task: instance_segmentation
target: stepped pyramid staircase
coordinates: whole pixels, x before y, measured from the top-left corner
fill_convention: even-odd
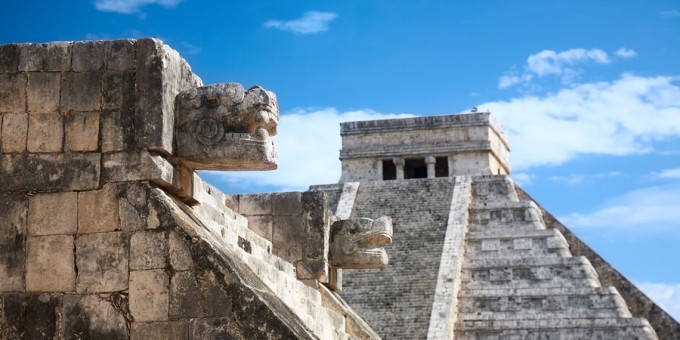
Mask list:
[[[546,229],[539,209],[533,201],[519,201],[514,185],[507,176],[473,176],[472,181],[472,196],[469,210],[468,231],[465,237],[465,253],[461,273],[461,285],[458,297],[458,309],[455,333],[457,339],[657,339],[655,332],[645,319],[633,318],[625,302],[614,287],[602,287],[594,269],[585,257],[571,255],[567,242],[557,229]]]

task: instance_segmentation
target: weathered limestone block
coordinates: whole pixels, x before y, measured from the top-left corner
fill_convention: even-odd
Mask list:
[[[226,194],[225,196],[224,203],[226,207],[237,213],[239,213],[239,203],[240,195],[238,195]]]
[[[169,279],[167,273],[162,270],[145,270],[141,271],[131,271],[129,284],[130,288],[129,305],[130,311],[136,322],[157,321],[164,321],[168,320],[168,306],[169,300],[168,289]]]
[[[4,74],[0,73],[0,113],[5,112],[26,112],[26,77],[23,75],[14,73]],[[0,56],[2,55],[2,51],[0,51]]]
[[[199,283],[203,312],[205,316],[211,316],[215,317],[228,316],[232,316],[232,303],[235,293],[223,284],[230,284],[233,282],[223,282],[231,280],[219,279],[214,275],[216,274],[209,270],[204,269],[196,271],[196,278]]]
[[[97,151],[99,144],[99,126],[100,116],[99,112],[70,112],[65,115],[65,145],[64,147],[66,151]]]
[[[54,339],[58,337],[58,316],[61,300],[58,295],[40,294],[8,294],[4,296],[4,307],[0,312],[0,320],[4,319],[5,327],[0,334],[6,339]]]
[[[73,44],[69,42],[55,42],[47,44],[47,50],[44,62],[44,71],[67,71],[71,70],[71,55]]]
[[[51,236],[44,236],[28,237],[27,242],[26,283],[26,291],[33,292],[68,292],[75,290],[75,282],[76,276],[74,264],[74,241],[72,236],[62,235],[53,235]]]
[[[175,169],[170,163],[161,156],[149,153],[146,149],[129,153],[125,152],[110,153],[104,155],[102,177],[105,182],[116,182],[127,181],[148,180],[162,186],[177,186],[179,179]]]
[[[28,113],[6,113],[2,115],[1,139],[0,143],[2,146],[2,152],[7,153],[17,153],[26,151],[28,124]]]
[[[194,169],[235,170],[270,170],[276,168],[276,152],[270,136],[275,136],[278,122],[278,105],[274,94],[259,87],[254,87],[246,91],[240,84],[228,83],[189,89],[179,94],[177,101],[175,130],[177,146],[177,156],[182,158],[184,162]]]
[[[95,188],[99,185],[100,163],[100,153],[67,153],[65,154],[0,154],[0,192],[19,191],[34,191],[77,190],[90,190]]]
[[[0,195],[0,292],[15,291],[22,291],[24,287],[24,264],[26,258],[24,244],[24,238],[26,234],[26,218],[28,207],[26,198],[22,195]]]
[[[131,117],[135,106],[135,77],[133,71],[110,71],[103,74],[103,81],[102,108],[105,110],[118,110],[130,112]]]
[[[19,47],[19,58],[20,58],[18,67],[19,71],[42,71],[47,51],[47,44],[20,44]]]
[[[252,194],[250,195],[239,195],[239,205],[238,212],[243,215],[273,215],[272,205],[271,194]]]
[[[126,231],[135,231],[143,229],[145,225],[146,221],[146,216],[145,212],[138,209],[128,202],[126,198],[119,198],[118,203],[121,230]]]
[[[159,228],[161,226],[161,222],[159,218],[159,215],[154,205],[150,200],[147,205],[148,213],[146,221],[146,229],[152,230],[155,229]]]
[[[101,114],[101,144],[102,152],[120,151],[133,149],[134,143],[134,134],[133,111],[106,111]]]
[[[15,72],[18,70],[19,58],[19,49],[17,44],[6,44],[0,46],[0,73],[11,72]]]
[[[328,207],[328,202],[326,193],[317,191],[306,191],[301,194],[301,200],[303,223],[303,229],[305,233],[302,242],[305,246],[305,259],[320,260],[328,260],[330,229],[332,221],[332,214]]]
[[[191,73],[190,68],[177,52],[156,39],[141,39],[137,41],[136,62],[136,95],[137,99],[135,109],[135,140],[138,148],[146,148],[156,151],[169,154],[173,154],[173,143],[175,120],[174,107],[176,94],[184,90],[201,85],[200,79]]]
[[[108,233],[98,233],[79,236],[76,240],[76,263],[78,270],[78,275],[76,285],[77,292],[111,292],[124,290],[128,289],[128,239],[125,233],[119,232],[112,232]]]
[[[62,152],[63,131],[62,116],[57,114],[32,113],[28,115],[28,128],[27,151],[37,153],[48,152]]]
[[[126,40],[116,40],[108,42],[105,51],[105,60],[106,68],[110,70],[127,70],[134,69],[135,63],[136,41],[128,39]]]
[[[246,337],[241,332],[239,328],[235,323],[233,319],[228,317],[224,317],[222,318],[214,318],[192,319],[190,325],[191,335],[191,339],[201,340],[218,339],[237,339]]]
[[[248,228],[253,231],[260,236],[272,242],[273,242],[273,225],[274,217],[270,215],[263,215],[261,216],[257,215],[252,216],[247,216],[248,222]]]
[[[147,269],[165,268],[167,264],[167,256],[166,235],[164,232],[148,231],[140,231],[133,234],[130,241],[130,268],[134,270]]]
[[[173,319],[185,319],[198,317],[202,315],[202,309],[203,303],[199,303],[201,300],[201,294],[198,283],[192,271],[183,271],[181,272],[176,272],[172,277],[170,281],[169,300],[169,317]],[[206,303],[212,303],[208,301]]]
[[[61,336],[65,339],[110,339],[114,340],[119,339],[128,339],[128,331],[125,318],[122,313],[113,306],[112,303],[96,295],[66,295],[63,299],[63,327]]]
[[[132,340],[148,340],[189,339],[189,321],[174,321],[170,322],[151,322],[147,323],[135,322],[132,324],[131,337]]]
[[[96,71],[102,69],[104,65],[105,49],[110,42],[102,41],[82,41],[84,42],[79,42],[73,45],[72,64],[73,71],[77,72],[92,71]]]
[[[68,235],[74,235],[77,230],[77,192],[58,192],[52,193],[38,194],[29,198],[28,221],[28,229],[29,235],[34,236],[63,234]]]
[[[273,214],[278,216],[281,215],[297,215],[301,214],[303,210],[302,203],[302,192],[285,192],[283,193],[278,193],[271,196],[272,204]]]
[[[169,262],[173,270],[178,271],[188,270],[192,270],[194,266],[192,258],[188,248],[185,242],[179,234],[175,232],[170,232],[168,240],[168,244]]]
[[[27,96],[28,112],[34,112],[41,113],[56,112],[59,108],[61,78],[60,73],[54,72],[30,72],[28,75],[28,85]]]
[[[306,245],[304,241],[305,234],[305,230],[303,229],[301,216],[280,216],[273,220],[273,248],[272,253],[280,257],[289,262],[294,263],[302,259],[304,254],[304,250],[303,246],[307,246],[311,247],[313,245]]]
[[[382,268],[387,265],[388,261],[387,253],[381,246],[392,243],[392,222],[390,217],[381,217],[375,220],[365,218],[342,220],[335,222],[331,228],[330,251],[330,261],[333,266],[344,268],[360,269],[363,268]]]
[[[62,79],[61,106],[62,111],[96,111],[100,109],[102,81],[101,80],[102,74],[99,72],[82,72],[80,73],[66,73]]]
[[[122,191],[125,195],[118,199],[118,205],[121,230],[126,231],[136,231],[141,230],[146,226],[148,210],[147,207],[147,195],[146,190],[141,184],[133,183],[124,185]]]
[[[118,207],[118,186],[115,184],[107,184],[101,190],[83,191],[78,193],[78,235],[93,233],[114,231],[120,230]]]

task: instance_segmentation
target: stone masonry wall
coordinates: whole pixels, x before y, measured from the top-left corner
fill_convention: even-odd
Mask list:
[[[438,270],[447,224],[454,183],[448,177],[439,179],[418,179],[395,181],[361,182],[351,216],[390,216],[393,221],[393,244],[385,248],[389,257],[389,264],[384,269],[368,271],[343,270],[343,290],[341,294],[356,310],[384,339],[421,339],[426,337],[437,280]]]
[[[272,243],[272,253],[295,265],[298,279],[314,279],[327,284],[330,267],[328,262],[329,236],[332,213],[327,202],[326,193],[322,192],[306,191],[308,192],[294,192],[259,194],[249,194],[233,195],[228,198],[230,208],[247,218],[249,228]]]
[[[423,158],[427,156],[449,157],[449,176],[483,174],[506,174],[510,173],[509,146],[503,133],[489,113],[472,113],[464,114],[353,122],[341,123],[342,149],[339,156],[342,162],[342,173],[341,182],[367,181],[382,180],[382,161],[391,160],[395,157],[406,158]]]
[[[336,339],[377,337],[339,297],[314,280],[299,281],[293,264],[272,253],[272,242],[249,229],[247,219],[226,207],[227,196],[207,184],[173,157],[174,105],[176,93],[201,84],[178,53],[154,39],[0,45],[0,339],[36,338],[173,339],[259,338],[276,339]],[[327,203],[314,192],[308,205]]]
[[[88,190],[99,188],[103,182],[133,179],[133,174],[119,171],[122,163],[126,167],[135,162],[140,168],[146,156],[139,153],[149,151],[167,155],[172,153],[174,110],[174,96],[183,89],[199,85],[201,80],[193,75],[187,63],[173,50],[155,39],[99,41],[74,43],[66,42],[43,44],[10,44],[0,46],[0,191],[19,192],[23,191]]]
[[[41,338],[169,339],[212,339],[223,335],[240,339],[254,333],[270,338],[310,337],[301,325],[290,327],[270,310],[287,310],[282,306],[268,306],[264,299],[243,285],[240,271],[223,264],[206,241],[191,236],[179,226],[158,198],[165,194],[146,183],[107,183],[102,189],[76,192],[45,193],[32,195],[18,194],[3,197],[0,212],[3,276],[0,292],[0,339]],[[256,320],[246,319],[255,312],[259,313]]]

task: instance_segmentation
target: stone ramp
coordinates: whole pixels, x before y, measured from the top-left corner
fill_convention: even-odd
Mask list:
[[[237,263],[246,270],[244,275],[249,273],[251,282],[260,281],[266,287],[256,290],[266,296],[279,301],[300,320],[302,325],[315,336],[321,339],[374,339],[379,338],[336,293],[329,290],[315,280],[300,280],[295,266],[287,259],[276,254],[276,245],[266,238],[258,234],[258,230],[252,230],[247,218],[228,209],[223,203],[234,199],[203,182],[198,182],[197,198],[203,203],[191,208],[165,196],[164,203],[172,211],[174,219],[186,222],[182,225],[184,230],[206,242],[218,253],[224,256],[229,263]]]
[[[401,180],[378,182],[362,182],[359,187],[352,212],[352,216],[391,216],[394,224],[393,244],[386,248],[390,262],[387,267],[378,271],[343,270],[343,290],[341,294],[356,311],[378,334],[387,339],[421,339],[426,337],[437,279],[438,271],[453,189],[452,179],[443,179]]]
[[[613,287],[601,287],[597,273],[586,257],[578,256],[572,257],[565,239],[557,229],[547,230],[538,206],[531,201],[519,201],[512,182],[505,176],[475,176],[473,180],[473,192],[469,218],[469,232],[466,236],[465,258],[463,262],[458,317],[455,327],[456,339],[572,339],[587,338],[610,339],[657,339],[655,332],[646,320],[632,317],[623,299]]]

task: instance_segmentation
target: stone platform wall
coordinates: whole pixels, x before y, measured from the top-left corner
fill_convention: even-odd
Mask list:
[[[272,253],[272,242],[248,228],[248,220],[225,206],[227,196],[207,184],[173,155],[175,96],[184,89],[195,87],[201,83],[178,53],[154,39],[38,44],[0,45],[0,339],[28,338],[181,339],[249,338],[288,339],[336,339],[377,337],[337,295],[313,280],[298,281],[294,264]]]

